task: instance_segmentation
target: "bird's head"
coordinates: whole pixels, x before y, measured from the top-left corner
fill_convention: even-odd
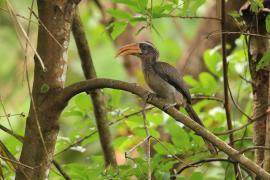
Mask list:
[[[159,53],[157,49],[156,49],[152,43],[148,42],[141,42],[139,43],[133,43],[125,45],[118,49],[116,56],[116,57],[118,56],[131,55],[136,56],[143,60],[157,60],[159,55]]]

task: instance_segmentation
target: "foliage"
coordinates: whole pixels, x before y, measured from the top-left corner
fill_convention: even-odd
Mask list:
[[[133,177],[140,179],[145,179],[147,172],[147,165],[145,145],[139,146],[126,160],[123,154],[145,139],[146,135],[142,117],[140,113],[130,116],[128,115],[142,108],[134,96],[124,92],[106,89],[103,93],[107,104],[110,126],[113,136],[112,143],[116,151],[116,157],[119,164],[117,168],[110,167],[104,170],[104,162],[95,123],[92,104],[87,94],[82,93],[73,98],[63,112],[60,119],[60,130],[55,151],[55,158],[63,165],[63,169],[74,179],[123,179],[129,179]],[[129,25],[136,27],[138,32],[151,29],[155,32],[151,34],[154,42],[161,52],[161,57],[175,65],[185,47],[171,20],[173,17],[190,16],[198,16],[200,9],[206,5],[206,0],[158,0],[151,2],[151,0],[112,0],[115,4],[128,6],[128,10],[110,9],[106,13],[117,20],[108,26],[112,28],[111,36],[114,40],[121,35]],[[151,170],[156,179],[169,179],[174,172],[171,168],[179,168],[185,165],[182,161],[188,163],[211,157],[201,138],[157,109],[147,111],[147,116],[153,149],[151,160]],[[0,10],[0,25],[4,25],[0,30],[0,41],[6,44],[0,43],[0,56],[8,62],[5,66],[0,67],[0,82],[7,87],[1,87],[1,93],[5,98],[8,111],[14,113],[22,111],[27,113],[30,99],[28,95],[26,81],[17,77],[22,77],[24,67],[22,62],[23,52],[19,47],[12,24],[5,13]],[[106,28],[99,23],[101,12],[93,5],[80,7],[81,14],[91,49],[98,77],[108,77],[116,79],[127,79],[120,63],[114,60],[114,49],[110,37],[105,33]],[[250,81],[247,58],[246,46],[243,36],[236,41],[236,48],[228,55],[230,87],[234,99],[246,114],[251,114],[251,88],[249,82],[238,78],[241,76]],[[184,79],[189,86],[192,95],[198,95],[222,97],[223,84],[222,69],[222,57],[220,53],[220,45],[207,51],[202,55],[207,69],[199,75],[198,80],[191,76],[185,76]],[[211,132],[222,132],[227,129],[223,104],[216,101],[202,100],[194,104],[194,108]],[[229,179],[233,179],[232,165],[226,162],[203,164],[196,168],[190,168],[184,171],[178,178],[195,180],[208,179],[221,179],[225,176]],[[78,59],[75,44],[72,40],[69,51],[69,68],[67,78],[67,85],[82,79],[83,77]],[[1,139],[12,153],[18,158],[21,148],[21,143],[6,134],[2,133]],[[247,118],[233,107],[232,114],[234,126],[238,127],[248,122]],[[15,132],[23,134],[25,118],[14,116],[11,121]],[[180,24],[185,26],[186,36],[191,37],[196,29],[197,22],[190,20]],[[234,133],[236,138],[251,137],[252,129],[248,127]],[[14,176],[14,172],[6,164],[1,162],[5,176],[10,179]],[[261,69],[269,62],[269,52],[262,57],[256,68]],[[235,144],[238,149],[242,149],[250,145],[251,141],[240,141]],[[49,179],[62,179],[54,168],[49,175]],[[250,1],[255,10],[261,6],[260,1]],[[49,91],[47,84],[43,84],[41,92]],[[33,23],[32,32],[36,35],[37,26]],[[220,136],[224,141],[228,141],[228,135]],[[19,4],[20,9],[28,10],[25,5]],[[267,18],[266,28],[269,32],[269,18]],[[82,138],[86,138],[82,143],[75,143]],[[64,149],[74,143],[73,147],[67,150]],[[227,157],[221,152],[218,157]],[[8,49],[13,49],[12,54]],[[31,62],[31,72],[33,67]]]

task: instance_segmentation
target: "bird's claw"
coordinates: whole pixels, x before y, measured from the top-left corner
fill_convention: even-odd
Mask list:
[[[168,109],[177,105],[177,103],[172,103],[174,104],[165,104],[165,105],[162,109],[165,111],[169,110]]]
[[[157,96],[153,93],[149,93],[147,96],[146,101],[147,102],[151,101],[154,96]]]

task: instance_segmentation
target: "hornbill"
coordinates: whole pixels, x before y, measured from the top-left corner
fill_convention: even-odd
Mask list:
[[[122,55],[133,55],[138,57],[141,59],[142,69],[144,76],[145,80],[148,85],[157,95],[165,100],[168,104],[164,108],[165,110],[173,106],[178,109],[180,106],[184,106],[186,111],[192,119],[202,126],[204,126],[197,114],[192,107],[191,102],[191,97],[189,91],[182,78],[180,74],[174,67],[167,63],[159,61],[159,53],[157,49],[149,42],[141,42],[139,43],[132,43],[121,47],[118,51],[116,57]],[[214,145],[206,140],[204,140],[208,148],[212,154],[217,154],[217,150]]]

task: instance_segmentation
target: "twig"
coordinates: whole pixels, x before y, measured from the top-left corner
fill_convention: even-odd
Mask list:
[[[223,103],[224,103],[223,99],[218,97],[210,96],[197,95],[197,96],[192,97],[192,101],[203,100],[210,100],[217,101]]]
[[[48,34],[61,48],[64,48],[62,45],[54,36],[48,29],[40,19],[36,13],[31,9],[29,9],[31,14],[33,14],[36,19],[37,19],[39,23]]]
[[[9,12],[15,23],[19,28],[25,39],[29,44],[29,45],[34,52],[41,66],[43,71],[46,72],[46,68],[44,64],[42,59],[32,44],[28,36],[20,22],[19,22],[15,13],[11,5],[8,0],[6,0],[7,5]]]
[[[113,165],[111,166],[116,166],[116,162],[114,149],[111,142],[111,135],[109,127],[105,101],[101,91],[99,90],[92,91],[87,91],[90,95],[94,109],[94,113],[96,121],[100,141],[104,156],[106,166]],[[82,69],[85,77],[85,79],[91,79],[96,78],[96,74],[93,62],[85,32],[84,31],[83,25],[77,9],[75,13],[72,26],[72,30],[75,40],[78,51],[80,57]]]
[[[260,115],[259,116],[252,119],[247,123],[237,128],[236,128],[222,132],[218,132],[214,134],[217,135],[217,136],[230,134],[234,132],[238,131],[250,125],[254,122],[260,120],[260,118],[266,115],[266,113],[264,113]]]
[[[231,98],[233,103],[239,112],[243,114],[248,120],[252,120],[252,118],[244,112],[241,108],[235,101],[232,94],[229,83],[228,84],[228,88],[230,95]]]
[[[244,138],[234,139],[233,143],[240,141],[248,140],[246,141],[252,140],[252,137],[242,137]]]
[[[25,115],[22,111],[21,113],[17,113],[13,114],[8,113],[7,115],[0,115],[0,118],[8,116],[8,117],[17,116],[25,117]]]
[[[199,16],[185,16],[173,15],[170,15],[166,16],[154,17],[154,19],[163,18],[173,18],[188,19],[199,19],[208,20],[212,20],[221,21],[221,19],[216,17]]]
[[[263,38],[270,39],[270,38],[269,36],[261,35],[262,34],[248,33],[239,31],[231,32],[226,31],[218,32],[214,31],[216,32],[212,32],[205,36],[206,39],[208,39],[212,36],[220,35],[224,34],[229,35],[233,35],[237,34],[242,35],[246,35],[250,36],[259,37]]]
[[[31,20],[24,16],[19,14],[15,14],[16,16],[25,20],[30,21],[33,23],[38,24],[38,23]],[[9,11],[5,9],[0,7],[0,10],[6,13],[9,13]]]
[[[126,158],[130,157],[128,155],[138,148],[140,146],[146,142],[149,138],[152,138],[149,136],[147,137],[141,141],[129,150],[126,152],[125,153],[125,158]]]
[[[196,167],[198,167],[204,164],[204,163],[215,162],[225,162],[234,163],[236,162],[226,158],[210,158],[208,159],[204,159],[188,164],[183,167],[177,171],[176,175],[180,175],[183,171],[189,168]]]
[[[61,166],[57,161],[54,160],[52,161],[57,170],[58,170],[65,179],[66,180],[71,180],[71,177],[63,170]]]
[[[0,158],[6,161],[8,161],[18,165],[22,167],[23,167],[34,170],[35,168],[22,163],[16,160],[14,160],[4,157],[0,155]]]
[[[148,171],[148,180],[151,180],[151,141],[150,141],[151,139],[150,138],[149,127],[148,120],[147,122],[145,110],[147,104],[146,101],[143,105],[143,107],[142,114],[144,123],[144,127],[146,134],[146,136],[149,137],[148,139],[147,137],[147,148],[146,149],[147,153],[147,157]]]
[[[230,111],[230,106],[228,90],[229,89],[228,74],[227,54],[226,49],[226,34],[221,34],[222,53],[223,72],[224,86],[224,108],[225,108],[227,124],[228,130],[232,130],[233,128],[231,116]],[[221,3],[221,30],[222,32],[225,31],[226,25],[226,19],[225,0],[222,0]],[[234,137],[232,133],[230,134],[229,135],[229,141],[231,146],[234,147],[233,140],[234,142]],[[236,176],[239,174],[238,171],[237,163],[234,163],[235,178],[238,180],[239,178]]]
[[[238,152],[241,154],[242,154],[248,151],[252,151],[257,149],[270,150],[270,147],[262,146],[252,146],[254,147],[249,147]]]
[[[23,141],[23,137],[22,136],[17,134],[5,127],[1,125],[0,124],[0,129],[14,137],[18,140],[22,142]]]
[[[13,131],[10,121],[9,117],[6,111],[3,101],[1,95],[0,97],[0,102],[4,113],[6,118],[7,118],[8,123],[11,129],[11,131]]]

